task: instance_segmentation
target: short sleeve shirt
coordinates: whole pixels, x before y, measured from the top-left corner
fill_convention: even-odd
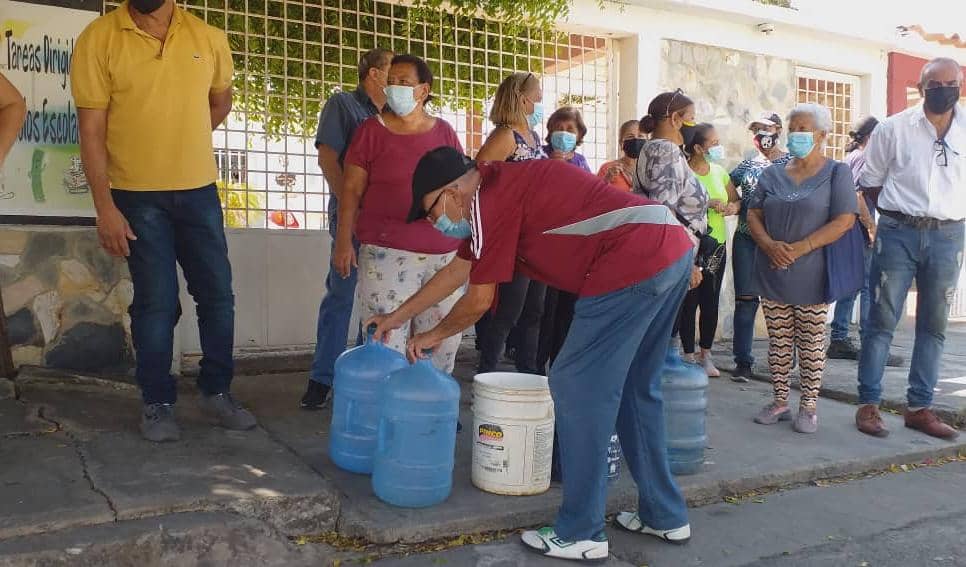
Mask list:
[[[770,161],[762,155],[756,156],[755,158],[742,161],[730,174],[732,183],[739,193],[741,200],[738,218],[737,232],[750,236],[750,232],[747,222],[747,215],[748,205],[754,198],[760,176],[770,165],[783,165],[789,162],[791,158],[790,154],[786,153],[774,161]]]
[[[504,283],[512,280],[515,270],[558,289],[586,297],[616,291],[652,277],[684,256],[693,248],[686,232],[667,207],[646,198],[616,189],[598,177],[558,160],[538,160],[520,163],[488,162],[479,164],[482,183],[473,205],[472,238],[464,242],[458,254],[471,262],[470,284]]]
[[[763,210],[765,228],[769,236],[778,241],[792,243],[805,239],[837,216],[858,211],[855,187],[848,166],[841,162],[829,160],[817,174],[797,185],[787,173],[785,164],[767,168],[758,181],[757,190],[748,207]],[[820,248],[800,258],[786,270],[772,269],[768,255],[756,248],[754,272],[754,285],[758,296],[789,305],[816,305],[825,303],[826,277],[825,248]]]
[[[631,191],[633,188],[633,171],[626,171],[620,160],[615,160],[602,165],[598,172],[598,176],[605,179],[613,186],[625,191]]]
[[[347,149],[357,128],[367,119],[379,113],[378,109],[361,86],[351,92],[341,92],[333,94],[326,102],[320,114],[315,141],[316,148],[324,144],[329,147],[339,155],[339,164],[343,163]]]
[[[126,2],[118,8],[94,20],[78,37],[71,64],[71,89],[77,106],[84,109],[107,110],[106,148],[108,160],[107,171],[112,187],[123,190],[141,191],[182,190],[199,188],[215,182],[217,176],[212,139],[209,92],[220,93],[231,87],[233,74],[231,51],[225,34],[176,5],[164,44],[135,26]]]
[[[591,171],[589,164],[582,154],[574,152],[571,158],[567,159],[566,162],[589,172]],[[552,146],[546,144],[543,148],[544,152],[549,156],[552,154],[553,150]]]
[[[693,233],[704,233],[707,227],[707,216],[708,196],[689,166],[680,148],[668,140],[658,139],[648,141],[642,149],[637,166],[638,186],[634,189],[648,198],[666,205],[686,221]]]
[[[729,199],[727,188],[730,178],[728,172],[718,164],[712,163],[707,175],[695,175],[708,194],[709,200],[716,200],[727,203]],[[727,231],[724,216],[720,213],[710,208],[708,208],[708,225],[711,230],[710,234],[720,243],[725,243],[727,239]]]
[[[360,167],[367,172],[368,183],[362,201],[356,225],[356,238],[360,243],[420,253],[437,254],[452,252],[458,248],[460,241],[444,236],[428,222],[406,223],[412,199],[412,177],[419,159],[429,151],[440,146],[451,146],[462,152],[462,146],[453,128],[445,120],[437,119],[433,128],[424,133],[405,135],[393,133],[384,124],[378,115],[365,121],[356,131],[345,157],[345,165]]]

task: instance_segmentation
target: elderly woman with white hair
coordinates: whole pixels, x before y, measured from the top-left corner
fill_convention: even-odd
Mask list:
[[[758,246],[755,259],[754,287],[762,298],[769,335],[769,362],[775,398],[754,418],[757,423],[769,425],[792,419],[788,401],[794,352],[798,348],[801,381],[800,409],[792,427],[800,433],[814,433],[817,429],[817,401],[826,360],[825,339],[828,306],[826,302],[827,267],[824,248],[841,238],[854,225],[857,208],[855,188],[849,167],[824,155],[827,138],[832,128],[831,114],[826,107],[815,104],[799,104],[788,116],[788,149],[793,157],[787,164],[770,167],[762,174],[754,200],[749,205],[748,224],[753,238]]]

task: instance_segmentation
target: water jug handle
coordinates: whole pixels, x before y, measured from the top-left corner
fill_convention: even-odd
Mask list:
[[[343,428],[346,432],[350,431],[350,424],[352,424],[354,415],[356,408],[356,404],[355,400],[348,400],[346,403],[344,417]]]
[[[371,343],[374,337],[376,331],[378,327],[375,323],[370,323],[365,329],[365,344]]]
[[[393,422],[387,419],[381,419],[377,431],[377,452],[381,454],[385,454],[387,446],[393,437]]]

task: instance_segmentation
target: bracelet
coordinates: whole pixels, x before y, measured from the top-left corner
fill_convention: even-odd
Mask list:
[[[811,252],[815,250],[815,248],[810,239],[810,237],[806,239],[807,243],[809,246],[810,247],[809,252]]]

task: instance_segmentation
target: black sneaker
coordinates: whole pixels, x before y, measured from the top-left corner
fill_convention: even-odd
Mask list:
[[[843,340],[833,340],[828,348],[827,353],[828,359],[849,360],[858,360],[860,352],[858,348],[851,339],[845,339]]]
[[[732,373],[732,381],[739,383],[748,383],[751,378],[753,378],[753,370],[751,365],[745,364],[738,364],[734,371]]]
[[[319,410],[326,404],[331,390],[330,386],[320,383],[310,379],[305,393],[301,400],[300,406],[304,409],[309,410]]]

